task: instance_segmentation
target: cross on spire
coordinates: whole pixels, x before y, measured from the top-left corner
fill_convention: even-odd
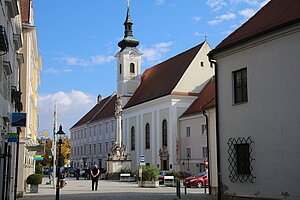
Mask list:
[[[128,9],[130,6],[130,1],[132,0],[127,0],[128,4]]]

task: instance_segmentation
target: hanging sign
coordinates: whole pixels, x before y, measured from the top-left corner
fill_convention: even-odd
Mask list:
[[[8,142],[17,142],[18,140],[18,134],[16,133],[9,133],[8,136]]]
[[[26,113],[12,113],[12,127],[26,127]]]
[[[44,158],[42,157],[34,157],[33,160],[44,160]]]

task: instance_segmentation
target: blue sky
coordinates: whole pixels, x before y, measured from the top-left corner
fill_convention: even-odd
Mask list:
[[[127,6],[127,0],[84,0],[33,0],[35,17],[35,23],[37,30],[39,53],[43,60],[43,69],[41,73],[41,84],[39,88],[39,129],[51,132],[53,125],[53,116],[54,101],[57,100],[58,112],[58,123],[63,125],[64,132],[69,132],[69,128],[85,114],[96,102],[96,95],[101,94],[104,98],[116,91],[116,63],[114,56],[119,49],[117,43],[124,37],[124,24]],[[143,54],[142,71],[203,42],[206,36],[209,43],[213,48],[260,9],[269,0],[131,0],[131,16],[134,24],[133,29],[134,37],[140,41],[139,49]]]

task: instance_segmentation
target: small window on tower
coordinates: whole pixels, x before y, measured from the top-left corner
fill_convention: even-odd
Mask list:
[[[119,71],[121,75],[122,73],[122,65],[120,63],[119,67]]]
[[[130,73],[135,73],[135,67],[134,63],[130,63]]]

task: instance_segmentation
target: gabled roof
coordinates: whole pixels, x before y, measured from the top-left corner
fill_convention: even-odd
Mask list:
[[[124,108],[128,108],[163,96],[171,94],[173,89],[174,89],[189,66],[201,48],[203,46],[204,42],[184,52],[161,63],[146,70],[143,74],[141,78],[141,83],[130,100],[128,102]]]
[[[300,0],[272,0],[267,4],[252,17],[239,28],[222,41],[211,53],[222,50],[241,43],[242,42],[249,40],[253,38],[270,32],[295,23],[300,22]]]
[[[77,127],[90,122],[98,120],[102,118],[106,118],[114,115],[114,107],[116,99],[117,94],[114,94],[102,100],[97,104],[85,115],[76,123],[70,129]]]
[[[213,107],[215,106],[215,82],[213,78],[212,78],[203,89],[199,94],[198,97],[191,105],[183,114],[180,118],[185,117],[192,115],[197,114],[203,111],[203,109]]]
[[[21,12],[22,22],[29,23],[30,19],[30,8],[31,0],[21,0],[20,2]]]

